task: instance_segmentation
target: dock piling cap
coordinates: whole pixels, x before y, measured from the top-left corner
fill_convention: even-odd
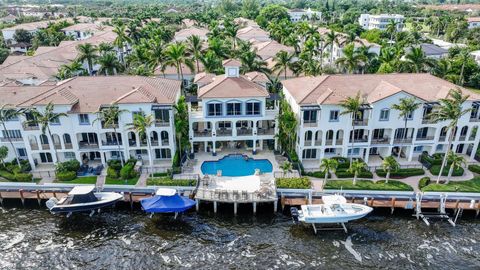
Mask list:
[[[158,190],[157,188],[156,195],[163,196],[172,196],[176,194],[176,189],[168,188],[159,188]]]
[[[87,194],[94,191],[95,187],[94,185],[86,185],[84,186],[76,186],[67,194],[72,195],[80,195]]]

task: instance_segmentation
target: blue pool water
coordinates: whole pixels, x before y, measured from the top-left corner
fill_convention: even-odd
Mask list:
[[[250,158],[246,159],[244,155],[228,155],[217,161],[206,161],[202,164],[201,169],[203,174],[216,175],[218,170],[222,170],[222,176],[246,176],[255,174],[255,169],[260,169],[260,172],[265,173],[272,172],[273,168],[271,163],[266,159],[254,159]]]

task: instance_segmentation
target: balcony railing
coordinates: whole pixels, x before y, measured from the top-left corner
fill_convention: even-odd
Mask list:
[[[315,140],[314,144],[316,145],[314,146],[319,146],[323,143],[322,142],[321,140]]]
[[[329,145],[333,145],[333,139],[327,139],[326,142],[327,147]]]
[[[313,141],[311,140],[305,140],[304,145],[309,146],[311,146]]]
[[[168,146],[169,144],[169,140],[167,139],[163,139],[162,141],[161,139],[162,145],[163,146]]]
[[[61,149],[62,147],[60,143],[55,143],[54,145],[55,149]]]
[[[65,144],[65,149],[73,149],[73,147],[72,143],[65,143],[64,146]]]
[[[159,145],[159,141],[157,140],[152,140],[150,142],[152,147],[153,146],[158,146]]]
[[[423,118],[422,120],[422,124],[434,124],[435,122],[435,120],[431,118]]]
[[[119,124],[118,123],[114,124],[108,124],[102,123],[102,129],[115,129],[113,128],[117,129],[119,128]]]
[[[218,129],[216,132],[217,136],[232,136],[232,130],[230,129]]]
[[[480,118],[473,117],[472,119],[471,117],[469,121],[472,122],[480,122]]]
[[[446,136],[439,136],[439,141],[441,142],[446,140]]]
[[[39,146],[36,144],[30,144],[31,151],[32,150],[39,150]]]
[[[386,137],[382,137],[384,138],[373,138],[371,143],[374,144],[389,144],[390,142],[390,138]]]
[[[122,145],[122,141],[112,141],[108,140],[106,141],[102,140],[102,146],[115,146],[120,144],[121,145]]]
[[[249,128],[237,128],[237,136],[249,136],[253,135],[253,129]]]
[[[354,120],[353,122],[355,126],[367,126],[368,124],[368,119],[363,119],[361,120]]]
[[[129,146],[136,146],[137,145],[136,140],[129,140]]]
[[[194,137],[211,137],[212,135],[212,131],[210,130],[205,130],[203,131],[194,131]]]
[[[305,127],[317,127],[318,125],[319,124],[315,121],[316,122],[304,122],[303,125]]]
[[[257,135],[274,135],[274,128],[258,128],[257,131]]]
[[[368,137],[366,138],[358,138],[354,139],[354,143],[364,143],[369,141],[368,138]],[[352,143],[352,139],[350,137],[349,143]]]
[[[412,142],[412,138],[395,138],[394,141],[394,143],[410,143]]]
[[[337,139],[336,141],[336,145],[342,145],[343,143],[343,139]]]
[[[465,135],[459,137],[459,141],[465,141],[467,136]]]
[[[420,137],[416,137],[417,142],[418,141],[422,141],[433,140],[434,138],[434,136],[424,136]]]
[[[83,142],[79,142],[79,148],[82,149],[87,149],[92,148],[96,149],[100,147],[99,146],[98,143],[93,143]]]
[[[49,150],[50,149],[50,145],[48,144],[41,144],[42,151],[43,150]]]
[[[13,142],[23,141],[23,138],[10,138],[10,140]],[[3,142],[9,142],[9,139],[9,138],[0,138],[0,141]]]
[[[158,127],[165,127],[170,125],[170,122],[168,121],[155,120],[155,126]]]
[[[39,125],[28,123],[25,122],[21,125],[23,125],[23,129],[27,131],[32,130],[39,130]]]

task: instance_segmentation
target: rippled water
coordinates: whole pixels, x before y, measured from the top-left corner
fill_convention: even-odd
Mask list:
[[[455,228],[447,223],[436,223],[428,227],[405,212],[393,215],[377,213],[365,219],[349,224],[349,233],[337,232],[324,232],[314,235],[311,228],[293,225],[289,217],[281,214],[273,215],[270,209],[259,209],[258,217],[253,217],[247,209],[241,209],[241,215],[233,217],[230,209],[221,209],[223,214],[214,215],[206,210],[198,214],[193,212],[184,215],[180,222],[163,217],[149,218],[140,211],[119,207],[104,212],[91,218],[83,214],[71,217],[53,216],[43,208],[8,206],[0,209],[0,269],[26,268],[33,269],[70,269],[74,268],[97,269],[155,269],[176,268],[215,269],[316,269],[320,268],[335,269],[374,269],[382,267],[393,269],[480,269],[480,219],[464,217]]]

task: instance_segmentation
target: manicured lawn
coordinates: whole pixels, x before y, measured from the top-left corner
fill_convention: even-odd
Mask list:
[[[105,182],[105,184],[118,185],[134,185],[138,182],[139,176],[133,178],[125,180],[123,179],[113,179],[115,178],[106,177]]]
[[[441,165],[434,165],[430,168],[430,172],[434,175],[438,175],[440,171]],[[455,168],[453,171],[452,176],[462,176],[464,173],[464,169],[460,167],[461,168]],[[449,172],[450,167],[447,163],[447,166],[445,166],[442,172],[442,176],[447,176]]]
[[[426,191],[447,192],[480,192],[480,177],[476,177],[471,180],[465,181],[452,181],[448,184],[437,184],[433,183],[426,186],[426,187],[422,188],[422,191]]]
[[[188,180],[176,179],[174,180],[170,178],[166,177],[160,177],[158,178],[148,178],[147,181],[147,186],[195,186],[197,181],[193,180]]]
[[[384,190],[407,191],[413,191],[412,187],[406,184],[399,181],[390,180],[386,183],[382,180],[375,182],[368,180],[357,180],[355,185],[353,185],[353,180],[328,180],[326,186],[325,184],[325,189],[333,189],[356,190]]]
[[[78,177],[72,180],[68,181],[55,181],[58,183],[62,183],[79,184],[96,184],[97,178],[97,176],[86,176],[84,177]]]

